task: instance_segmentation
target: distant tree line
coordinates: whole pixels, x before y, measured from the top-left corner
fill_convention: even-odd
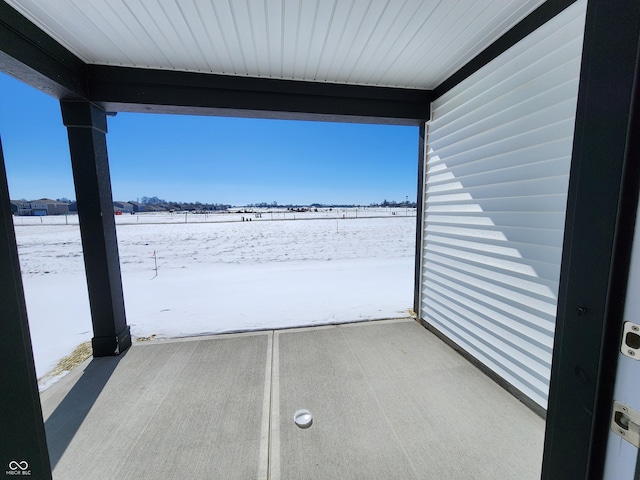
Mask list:
[[[171,203],[176,203],[174,202],[167,202],[166,200],[158,198],[157,196],[149,197],[144,196],[140,198],[140,203],[146,205],[155,205]]]
[[[364,206],[357,204],[338,204],[334,203],[328,204],[319,203],[303,204],[291,204],[293,203],[285,204],[279,204],[275,201],[270,203],[265,202],[261,202],[257,203],[247,204],[246,207],[255,208],[277,208],[296,209],[312,207],[315,208],[352,208]]]
[[[178,205],[193,210],[226,210],[232,206],[228,204],[217,203],[187,202],[167,201],[156,196],[150,197],[144,196],[139,199],[139,203],[146,205]],[[303,204],[289,204],[279,205],[277,201],[271,202],[262,202],[245,205],[248,207],[261,208],[297,208],[306,207],[323,208],[327,207],[342,208],[355,208],[363,205],[351,204],[325,204],[321,203]],[[402,202],[384,200],[379,203],[370,203],[368,207],[406,208],[416,208],[418,203],[406,200]],[[72,203],[76,201],[63,197],[55,200],[66,203]],[[20,201],[28,201],[24,199]]]
[[[227,210],[231,205],[219,203],[203,203],[199,201],[193,202],[189,202],[169,201],[159,198],[156,196],[150,197],[144,196],[140,198],[139,204],[153,206],[167,206],[182,210],[206,211],[209,210]]]
[[[418,203],[412,202],[407,200],[403,202],[389,201],[385,199],[382,203],[374,203],[370,204],[370,207],[379,207],[402,208],[416,208]]]
[[[275,207],[292,209],[291,208],[311,207],[316,208],[327,208],[331,207],[336,208],[352,208],[365,206],[361,204],[338,204],[334,203],[328,204],[321,203],[301,204],[279,204],[275,201],[270,203],[264,202],[254,203],[246,205],[247,207],[264,208],[271,208]],[[408,199],[403,202],[389,201],[385,199],[382,203],[373,203],[369,204],[369,207],[409,208],[413,208],[417,207],[417,203],[408,200]]]
[[[248,207],[265,208],[270,208],[268,207],[274,208],[278,207],[278,201],[274,201],[270,203],[265,202],[261,202],[253,204],[249,204],[247,205]]]

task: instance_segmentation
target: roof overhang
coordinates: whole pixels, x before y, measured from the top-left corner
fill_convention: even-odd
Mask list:
[[[7,3],[0,1],[0,70],[13,76],[61,100],[87,100],[108,111],[168,113],[417,125],[428,119],[430,102],[571,4],[575,0],[522,0],[518,1],[482,0],[461,11],[458,2],[436,2],[425,0],[355,2],[347,19],[340,23],[341,4],[334,2],[333,17],[322,17],[321,6],[295,0],[282,2],[278,48],[272,44],[266,54],[271,63],[261,67],[260,28],[256,19],[263,2],[247,2],[255,11],[237,12],[235,41],[219,26],[216,41],[226,49],[204,57],[209,70],[198,69],[197,62],[178,64],[180,56],[163,47],[159,33],[142,38],[131,49],[157,59],[143,67],[134,65],[126,48],[127,35],[123,34],[102,51],[99,43],[81,35],[86,25],[78,27],[70,18],[80,14],[90,22],[98,39],[110,32],[130,32],[132,21],[140,21],[140,13],[124,7],[118,15],[107,15],[111,1],[95,6],[89,2],[63,1],[69,9],[52,0],[11,2],[21,13]],[[313,31],[306,42],[302,41],[305,25],[311,25],[326,46],[352,35],[347,25],[359,25],[357,33],[350,41],[359,46],[343,54],[339,49],[328,62],[325,48],[321,52],[313,45]],[[170,22],[168,35],[192,35],[199,52],[207,52],[212,39],[180,24],[191,25],[198,19],[192,14],[183,21]],[[297,74],[296,59],[288,63],[285,57],[289,43],[300,43],[294,53],[299,56],[302,48],[314,75]],[[228,74],[222,58],[233,56],[245,67]],[[426,12],[420,23],[407,14],[407,7],[413,12]],[[484,25],[469,17],[469,8],[488,23]],[[245,36],[255,38],[252,44],[240,44]],[[398,75],[390,76],[388,69],[398,65]],[[149,4],[161,9],[160,4],[154,0]],[[377,45],[378,49],[370,50],[369,43]],[[290,15],[288,9],[294,9],[298,15]],[[437,60],[448,56],[450,61]],[[371,8],[362,8],[366,2]]]

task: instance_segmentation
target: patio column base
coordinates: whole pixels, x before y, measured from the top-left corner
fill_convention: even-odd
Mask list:
[[[132,340],[130,334],[130,327],[126,325],[126,328],[114,337],[92,337],[92,343],[93,355],[94,357],[115,356],[119,355],[132,345]]]

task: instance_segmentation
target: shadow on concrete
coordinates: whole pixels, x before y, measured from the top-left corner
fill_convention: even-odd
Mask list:
[[[52,471],[59,461],[99,396],[118,364],[127,353],[128,350],[118,356],[94,358],[87,366],[79,379],[54,411],[45,422],[45,428]]]

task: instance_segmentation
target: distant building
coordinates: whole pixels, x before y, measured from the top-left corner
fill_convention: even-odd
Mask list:
[[[135,213],[143,212],[147,211],[146,207],[147,206],[143,204],[138,202],[130,201],[129,204],[131,204]]]
[[[11,199],[10,203],[11,207],[11,213],[14,215],[26,216],[32,214],[31,210],[30,203],[25,201],[19,200],[16,201]]]
[[[164,211],[165,209],[160,207],[159,205],[142,205],[146,208],[145,209],[144,211],[149,212],[155,212]]]
[[[157,211],[168,211],[170,212],[179,211],[181,207],[177,204],[171,203],[162,203],[160,204],[154,204],[153,206],[157,208]]]
[[[34,200],[30,202],[30,207],[31,213],[26,214],[36,216],[57,215],[69,214],[69,204],[65,202],[61,202],[54,200],[43,198],[44,199]]]
[[[131,203],[127,202],[119,201],[115,201],[114,203],[113,201],[114,210],[115,212],[128,213],[133,213],[134,211],[134,207]]]

